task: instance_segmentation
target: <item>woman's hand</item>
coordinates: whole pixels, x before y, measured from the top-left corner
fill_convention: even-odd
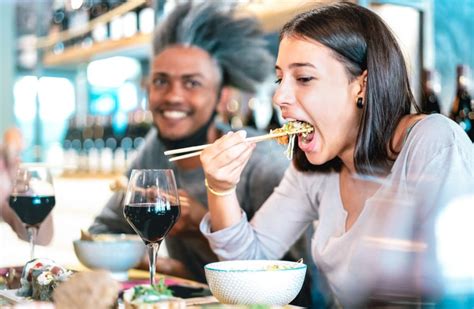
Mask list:
[[[224,192],[230,190],[236,186],[240,179],[240,176],[255,147],[255,143],[245,142],[246,132],[242,130],[237,132],[230,132],[214,142],[213,144],[205,148],[200,156],[201,161],[209,187],[218,192]]]
[[[211,228],[214,232],[231,226],[237,223],[241,218],[241,209],[234,189],[240,179],[241,174],[250,157],[252,152],[256,144],[245,141],[246,131],[239,131],[235,133],[230,132],[216,141],[214,144],[205,148],[200,157],[207,182],[208,194],[208,203],[210,215]]]

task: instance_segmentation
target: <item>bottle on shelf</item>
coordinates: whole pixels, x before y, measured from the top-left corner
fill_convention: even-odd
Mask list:
[[[421,103],[422,111],[428,114],[435,113],[441,113],[439,98],[440,85],[439,78],[439,74],[434,70],[424,69],[422,73],[422,98]]]
[[[53,13],[49,30],[49,36],[54,36],[63,31],[68,30],[69,26],[69,17],[64,4],[64,1],[58,0],[53,1]],[[63,42],[57,42],[52,48],[52,50],[55,54],[59,54],[63,52],[65,47]]]
[[[89,10],[89,20],[92,21],[98,17],[108,12],[109,10],[109,5],[108,1],[104,0],[95,0],[92,4]],[[92,38],[94,42],[101,42],[107,40],[110,35],[109,23],[101,23],[96,25],[92,31]]]
[[[50,27],[49,31],[49,35],[53,35],[66,30],[68,29],[68,17],[66,14],[66,10],[64,5],[64,1],[56,0],[53,3],[53,13]]]
[[[137,19],[137,29],[142,33],[149,33],[153,32],[155,23],[155,13],[153,7],[152,2],[153,1],[147,0],[143,5],[138,7],[136,11]]]
[[[468,135],[474,143],[474,113],[472,109],[471,102],[471,96],[469,93],[469,67],[466,65],[457,65],[456,94],[452,106],[450,117],[460,125]]]

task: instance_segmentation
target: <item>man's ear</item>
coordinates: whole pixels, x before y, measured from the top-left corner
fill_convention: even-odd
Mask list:
[[[225,113],[227,110],[227,106],[232,98],[233,96],[233,90],[232,88],[228,86],[223,86],[225,87],[222,87],[216,109],[219,114]]]

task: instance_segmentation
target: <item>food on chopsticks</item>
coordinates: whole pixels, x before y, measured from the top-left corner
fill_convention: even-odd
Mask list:
[[[291,160],[293,156],[293,152],[295,144],[296,135],[301,133],[301,137],[304,139],[312,132],[314,131],[314,127],[308,123],[299,121],[289,121],[280,128],[275,129],[270,131],[270,134],[275,134],[286,133],[286,135],[280,136],[276,138],[276,139],[279,144],[288,145],[285,153],[288,159]]]
[[[55,262],[49,259],[34,259],[28,262],[27,262],[23,269],[22,275],[20,281],[21,286],[17,293],[18,296],[26,297],[30,297],[35,300],[48,301],[52,301],[52,294],[55,288],[60,284],[66,281],[72,274],[72,272],[55,263]]]
[[[139,285],[129,289],[124,292],[123,297],[125,309],[160,309],[164,308],[171,309],[178,309],[185,308],[186,304],[185,300],[178,298],[172,296],[172,293],[165,284],[163,278],[161,278],[158,284],[152,286],[148,285]]]
[[[315,129],[310,124],[299,121],[290,121],[281,128],[271,130],[269,134],[259,136],[249,137],[245,139],[248,142],[260,142],[271,139],[276,139],[281,144],[289,144],[286,153],[288,158],[292,159],[292,152],[294,145],[294,141],[297,134],[301,134],[302,138],[306,138]],[[173,155],[185,153],[185,154],[173,157],[168,160],[171,162],[197,156],[201,154],[202,150],[209,146],[211,144],[207,144],[164,151],[164,155]]]

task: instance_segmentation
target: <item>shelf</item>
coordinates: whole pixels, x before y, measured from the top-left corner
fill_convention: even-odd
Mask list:
[[[36,45],[37,49],[52,48],[55,44],[69,40],[91,32],[93,29],[99,25],[109,23],[115,16],[120,16],[146,3],[146,0],[129,0],[123,4],[92,20],[83,27],[78,28],[64,31],[44,37],[38,39]]]
[[[43,38],[39,38],[37,42],[37,48],[44,50],[43,65],[46,67],[68,66],[113,56],[130,56],[144,59],[151,55],[151,38],[152,34],[138,34],[132,37],[95,43],[89,47],[70,47],[65,49],[62,53],[55,54],[50,50],[55,44],[69,40],[90,32],[98,25],[111,21],[114,17],[119,16],[138,7],[146,2],[146,0],[131,0],[91,21],[86,26],[76,30],[64,31],[60,33]],[[318,5],[321,1],[298,0],[277,2],[270,0],[263,0],[242,5],[238,8],[237,15],[242,16],[255,16],[261,20],[264,31],[269,32],[278,31],[283,25],[287,21],[295,15]]]
[[[45,53],[43,59],[43,64],[45,67],[49,67],[78,64],[93,60],[105,58],[113,56],[132,56],[138,58],[147,58],[151,53],[151,34],[138,34],[132,37],[124,38],[117,40],[111,40],[95,43],[89,47],[74,47],[66,48],[63,53],[56,54],[49,52]]]

